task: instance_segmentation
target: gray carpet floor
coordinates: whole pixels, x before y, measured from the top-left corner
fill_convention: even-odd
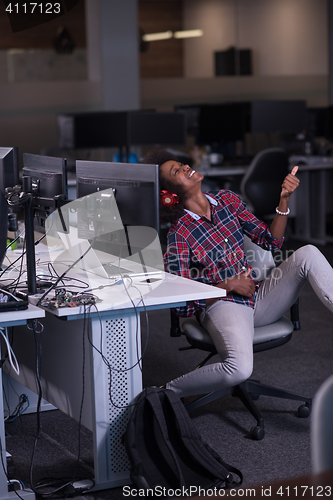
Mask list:
[[[311,472],[310,426],[312,417],[304,419],[297,417],[298,402],[261,396],[256,403],[264,416],[266,433],[263,441],[253,441],[247,437],[248,430],[254,425],[254,420],[238,399],[229,396],[192,412],[191,417],[200,434],[227,462],[241,470],[244,476],[243,487],[300,476]],[[331,315],[307,284],[300,298],[301,330],[294,333],[292,339],[288,344],[273,350],[255,354],[254,379],[312,398],[326,378],[333,373],[333,327]],[[42,413],[42,427],[32,470],[32,477],[34,484],[55,476],[59,478],[70,477],[75,471],[78,453],[79,433],[78,424],[58,410]],[[203,358],[202,353],[195,351],[178,352],[178,348],[187,344],[184,338],[169,338],[169,310],[149,312],[149,340],[144,359],[143,378],[144,386],[161,385],[168,380],[194,368],[197,362]],[[24,415],[6,426],[7,436],[6,441],[7,449],[12,455],[16,475],[28,486],[30,481],[31,459],[37,424],[36,414]],[[92,441],[90,432],[82,427],[80,442],[80,464],[77,470],[78,476],[89,477],[93,475]],[[98,492],[81,494],[77,499],[95,500],[124,498],[122,487]],[[319,247],[333,266],[333,245]],[[145,336],[145,321],[142,317],[143,339]],[[298,247],[297,241],[291,246]]]

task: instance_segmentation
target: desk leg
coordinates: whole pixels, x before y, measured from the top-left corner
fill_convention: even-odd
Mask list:
[[[104,362],[100,354],[92,348],[92,367],[94,376],[93,395],[94,455],[96,490],[108,488],[130,484],[129,469],[129,462],[125,448],[121,441],[126,428],[131,411],[131,405],[135,397],[142,389],[142,375],[139,364],[137,362],[141,355],[140,316],[136,317],[135,313],[122,313],[118,312],[101,321],[97,318],[92,319],[92,337],[93,343],[103,354],[107,362]],[[106,363],[113,369],[110,370]]]
[[[0,500],[11,500],[19,498],[17,494],[13,491],[8,493],[8,488],[7,479],[6,475],[3,469],[2,462],[7,469],[6,456],[6,452],[5,431],[4,420],[2,417],[0,420],[0,431],[1,445],[2,461],[0,461]],[[2,368],[0,371],[0,415],[4,416],[3,399]],[[23,490],[19,490],[18,493],[22,498],[29,500],[34,500],[35,496],[34,492],[30,491]],[[1,357],[1,342],[0,344],[0,359]]]

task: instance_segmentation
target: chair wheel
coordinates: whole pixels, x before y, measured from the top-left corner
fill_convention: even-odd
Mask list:
[[[265,432],[264,427],[256,426],[254,427],[252,427],[249,434],[250,434],[250,437],[254,440],[261,440],[264,438]]]
[[[306,404],[302,404],[304,405],[299,406],[298,411],[298,416],[302,418],[308,418],[311,412],[311,408]]]

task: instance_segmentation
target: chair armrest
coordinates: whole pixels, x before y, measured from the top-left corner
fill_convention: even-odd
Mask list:
[[[292,306],[291,305],[290,312],[290,318],[292,322],[294,325],[294,330],[300,330],[301,326],[300,327],[299,312],[299,299],[298,297]]]
[[[170,311],[171,323],[170,332],[170,336],[173,337],[179,337],[182,335],[182,331],[181,331],[179,318],[171,308]]]

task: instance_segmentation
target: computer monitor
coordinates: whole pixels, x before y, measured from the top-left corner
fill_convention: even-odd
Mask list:
[[[326,131],[325,136],[328,140],[332,141],[333,139],[333,106],[329,106],[326,108],[326,112],[325,131]]]
[[[18,152],[18,147],[0,147],[0,190],[4,193],[6,187],[13,187],[18,184],[19,180]]]
[[[142,146],[169,145],[169,146],[186,144],[185,118],[181,114],[170,112],[158,112],[150,110],[137,110],[133,111],[112,111],[65,114],[61,114],[57,116],[59,143],[60,148],[87,148],[114,147],[121,148],[125,146],[128,148],[132,145]]]
[[[159,233],[159,170],[157,165],[126,163],[76,160],[76,169],[77,197],[80,198],[98,191],[109,189],[114,189],[115,198],[122,221],[123,225],[142,226],[153,227]]]
[[[246,132],[250,132],[250,123],[251,103],[246,102],[240,103],[232,103],[210,104],[202,105],[200,109],[199,119],[198,144],[205,145],[222,144],[227,142],[243,140]]]
[[[22,177],[30,177],[32,181],[33,205],[35,213],[34,226],[36,231],[44,232],[46,219],[56,206],[56,201],[60,196],[63,200],[68,198],[67,189],[67,181],[66,158],[61,158],[37,155],[28,153],[23,153],[23,162]]]
[[[89,226],[96,228],[96,213],[99,218],[98,223],[102,225],[105,220],[105,226],[109,227],[111,212],[107,207],[108,199],[103,200],[99,207],[91,206],[92,199],[87,196],[100,191],[112,189],[123,227],[119,233],[120,239],[128,233],[128,228],[142,226],[155,229],[146,233],[159,234],[160,227],[159,220],[159,170],[157,165],[109,162],[104,162],[76,160],[77,198],[87,197],[83,210],[83,218],[78,213],[78,234],[79,238],[93,239],[94,232],[89,230]],[[115,242],[115,234],[104,230],[105,235],[98,237],[93,247],[119,255],[120,251]],[[133,253],[128,243],[128,247],[121,251],[123,257]],[[115,243],[114,250],[109,248]],[[91,218],[91,224],[88,223]]]
[[[8,222],[8,213],[9,209],[5,195],[5,189],[9,187],[13,187],[18,184],[19,177],[18,156],[18,147],[0,147],[0,268],[1,268],[6,252],[7,244]]]
[[[67,202],[67,186],[66,161],[64,158],[60,158],[23,153],[22,185],[23,199],[30,200],[23,203],[24,209],[27,270],[28,293],[35,294],[37,289],[36,284],[34,230],[45,233],[45,222],[48,216],[56,209],[62,206],[62,204]],[[54,229],[64,232],[68,231],[69,222],[60,217],[61,225]]]
[[[306,100],[258,100],[251,103],[251,127],[250,131],[253,133],[277,133],[281,135],[298,134],[305,130],[306,126]]]
[[[305,130],[306,126],[306,101],[302,100],[257,100],[249,102],[236,102],[200,105],[199,122],[198,143],[202,145],[221,145],[238,141],[244,141],[247,133],[279,134],[281,136],[297,135]]]
[[[8,221],[8,208],[7,201],[4,194],[2,190],[0,190],[0,269],[2,269],[2,264],[6,253],[7,243]]]
[[[185,126],[187,135],[192,136],[197,139],[199,131],[199,121],[200,117],[201,105],[197,104],[191,105],[176,105],[173,110],[177,113],[183,113],[185,120]]]

